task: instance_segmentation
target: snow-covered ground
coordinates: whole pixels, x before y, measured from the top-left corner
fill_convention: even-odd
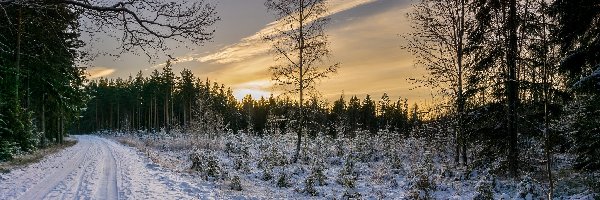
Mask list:
[[[102,136],[76,136],[77,144],[27,167],[14,170],[7,174],[0,174],[0,199],[249,199],[470,199],[545,199],[546,188],[543,182],[527,175],[519,181],[494,176],[485,169],[472,170],[456,169],[451,162],[453,156],[447,152],[453,146],[410,137],[404,138],[391,134],[378,137],[336,138],[321,136],[308,140],[303,146],[304,152],[297,164],[290,162],[294,149],[294,137],[287,135],[257,136],[242,134],[202,135],[167,135],[163,133],[107,133]],[[555,191],[556,199],[594,199],[594,194],[590,193],[580,182],[585,179],[558,174],[559,178]]]
[[[0,174],[0,199],[25,199],[29,200],[36,199],[213,199],[218,197],[213,187],[209,184],[203,185],[193,184],[186,177],[162,168],[148,160],[135,149],[119,144],[107,139],[95,136],[76,136],[77,144],[58,153],[47,157],[40,162],[21,169],[14,170],[7,174]]]
[[[361,133],[355,138],[334,138],[323,136],[307,139],[302,146],[304,150],[298,163],[290,163],[295,147],[295,138],[293,134],[255,136],[257,135],[224,133],[215,134],[149,133],[144,132],[128,133],[115,133],[105,132],[104,135],[112,135],[117,137],[109,137],[139,149],[154,162],[161,166],[191,177],[195,181],[213,183],[220,196],[229,199],[349,199],[355,197],[359,199],[546,199],[547,183],[537,174],[524,173],[519,180],[493,175],[489,169],[467,169],[454,167],[451,141],[441,139],[429,140],[411,137],[403,137],[393,133],[384,133],[373,138],[366,133]],[[585,184],[577,184],[587,175],[581,174],[579,178],[567,177],[559,174],[554,195],[556,199],[594,199],[594,194],[589,191]],[[193,168],[193,159],[197,159],[199,167]],[[559,161],[565,165],[570,162]]]

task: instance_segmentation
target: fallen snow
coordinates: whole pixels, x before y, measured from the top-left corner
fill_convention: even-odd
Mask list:
[[[138,136],[118,134],[113,138],[136,147],[128,147],[109,139],[96,136],[76,136],[77,144],[27,167],[15,170],[7,174],[0,174],[0,199],[234,199],[345,199],[347,194],[359,194],[362,199],[411,199],[415,196],[436,199],[472,199],[487,188],[493,199],[545,199],[543,185],[528,176],[519,181],[496,178],[486,171],[456,171],[448,161],[453,157],[444,150],[452,146],[438,144],[436,148],[425,148],[432,145],[419,139],[398,137],[362,139],[337,139],[318,137],[306,145],[307,160],[279,165],[268,160],[277,159],[288,160],[293,151],[294,141],[289,136],[275,136],[225,135],[217,137],[151,137],[146,134]],[[200,152],[215,156],[220,166],[221,178],[206,179],[201,172],[190,170],[191,164],[189,154]],[[557,181],[557,199],[594,199],[594,195],[580,189],[568,181]],[[313,186],[317,194],[308,194],[306,188],[307,180],[317,163],[322,163],[326,184]],[[339,182],[351,156],[354,163],[349,172],[355,176],[354,187],[350,188]],[[284,173],[288,178],[289,187],[278,187],[277,178]],[[235,191],[230,187],[233,176],[239,177],[242,191]],[[419,185],[423,177],[428,183],[426,189]],[[273,177],[267,181],[263,177],[268,170]],[[269,170],[258,165],[266,161]]]
[[[210,184],[202,185],[198,183],[193,184],[191,180],[156,165],[151,162],[136,150],[97,136],[76,136],[78,143],[74,146],[66,149],[56,154],[48,156],[40,162],[21,169],[14,170],[7,174],[0,174],[0,199],[214,199],[218,197],[214,189]]]

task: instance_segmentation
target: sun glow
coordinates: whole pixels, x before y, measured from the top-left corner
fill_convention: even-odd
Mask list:
[[[255,81],[245,82],[234,86],[233,88],[236,99],[241,100],[247,95],[251,95],[254,99],[258,99],[262,97],[267,98],[273,93],[271,92],[272,82],[268,80],[257,80]]]

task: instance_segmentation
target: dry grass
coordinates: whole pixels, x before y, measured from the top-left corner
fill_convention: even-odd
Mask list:
[[[8,173],[12,170],[18,168],[25,167],[33,163],[38,162],[48,155],[54,154],[64,149],[75,145],[78,142],[75,140],[65,140],[64,144],[56,144],[34,151],[33,153],[15,156],[13,160],[6,162],[0,163],[0,173]]]

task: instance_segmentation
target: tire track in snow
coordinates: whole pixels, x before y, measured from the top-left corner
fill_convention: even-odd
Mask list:
[[[71,184],[67,187],[67,191],[65,191],[60,199],[72,199],[80,195],[81,188],[83,188],[84,182],[83,180],[90,174],[89,170],[91,165],[93,165],[93,161],[88,158],[92,157],[94,156],[86,156],[87,159],[82,163],[78,166],[81,170],[82,171],[77,171],[76,176],[74,180],[78,180],[76,181],[71,181]],[[93,153],[93,151],[90,151],[92,145],[90,145],[86,152],[86,155],[89,154]]]
[[[162,168],[151,162],[141,153],[133,148],[124,146],[113,141],[95,136],[75,136],[79,141],[76,145],[63,150],[56,154],[48,156],[41,161],[24,168],[15,170],[7,174],[0,174],[0,199],[133,199],[215,199],[214,187],[200,183]]]
[[[27,200],[32,199],[40,199],[45,198],[57,188],[64,184],[68,179],[70,174],[75,173],[79,173],[75,171],[79,169],[79,167],[85,158],[88,157],[92,144],[87,144],[87,141],[83,141],[82,146],[88,145],[86,151],[80,152],[75,152],[75,155],[65,163],[57,163],[58,165],[54,166],[46,173],[51,175],[40,180],[37,184],[30,188],[26,190],[24,195],[19,198],[21,199]]]
[[[102,167],[103,167],[101,177],[100,187],[96,195],[100,199],[118,199],[117,178],[116,176],[117,168],[115,157],[112,150],[109,147],[106,141],[101,140],[102,151],[101,156],[104,161]]]

